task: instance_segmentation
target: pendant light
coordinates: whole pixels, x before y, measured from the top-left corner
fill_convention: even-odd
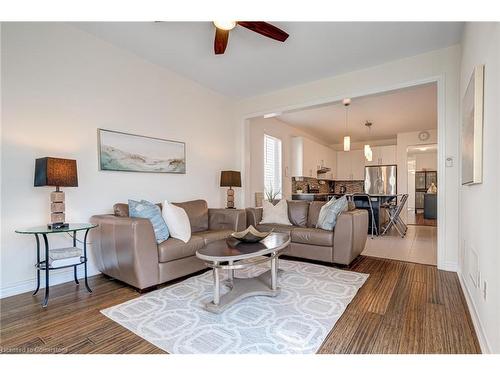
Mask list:
[[[347,134],[348,124],[348,107],[351,103],[351,99],[350,98],[346,98],[343,100],[343,104],[345,107],[345,118],[346,132]],[[351,136],[348,135],[344,136],[344,140],[343,145],[344,151],[350,151],[350,137]]]
[[[371,162],[373,158],[373,155],[371,147],[368,143],[364,145],[364,153],[366,160]],[[365,125],[368,129],[368,139],[370,138],[372,122],[366,121]]]

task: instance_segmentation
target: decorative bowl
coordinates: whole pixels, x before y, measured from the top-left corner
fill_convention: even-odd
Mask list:
[[[251,225],[248,228],[243,231],[231,233],[231,237],[238,240],[242,242],[251,243],[259,242],[260,241],[267,237],[272,231],[266,232],[261,232],[259,231]]]

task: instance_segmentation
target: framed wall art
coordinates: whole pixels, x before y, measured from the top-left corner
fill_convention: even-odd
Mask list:
[[[185,143],[181,142],[157,138],[102,129],[98,129],[98,141],[99,169],[109,171],[143,172],[156,173],[169,173],[186,174],[186,158]]]
[[[462,143],[461,147],[462,155],[462,185],[468,185],[482,183],[483,141],[483,112],[484,100],[483,96],[484,90],[484,65],[479,65],[475,67],[467,87],[462,104]]]

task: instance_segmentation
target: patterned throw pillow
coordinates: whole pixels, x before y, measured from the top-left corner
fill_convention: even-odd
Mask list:
[[[144,218],[149,219],[153,227],[157,243],[160,243],[164,241],[169,238],[169,231],[167,226],[162,216],[161,211],[158,205],[152,203],[144,200],[140,201],[128,200],[129,210],[129,216],[131,217]]]
[[[322,229],[332,231],[336,224],[337,217],[340,213],[348,210],[348,202],[345,196],[340,197],[342,198],[337,199],[333,198],[323,206],[320,211],[318,221],[316,227]]]

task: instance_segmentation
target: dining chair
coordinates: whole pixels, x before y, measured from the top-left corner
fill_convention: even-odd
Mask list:
[[[389,221],[386,225],[382,227],[383,231],[382,231],[381,235],[385,235],[390,228],[394,226],[402,238],[406,235],[408,227],[401,218],[400,214],[408,198],[409,194],[398,194],[397,198],[401,197],[401,199],[396,199],[396,202],[393,204],[389,204],[381,206],[381,208],[385,209],[389,216]]]

